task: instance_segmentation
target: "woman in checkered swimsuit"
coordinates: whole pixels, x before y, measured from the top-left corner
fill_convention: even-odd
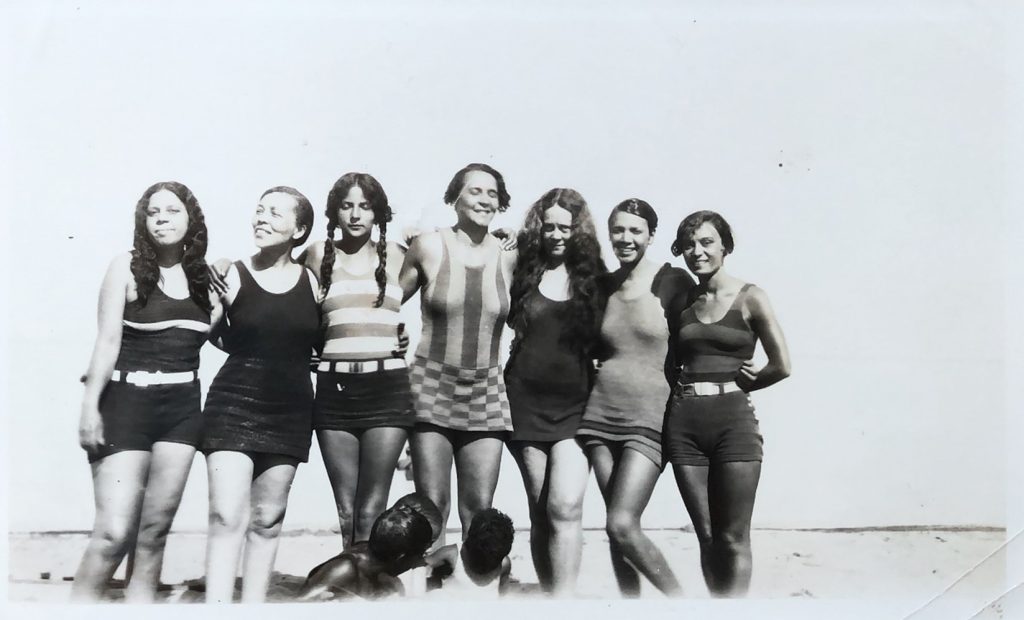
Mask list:
[[[313,423],[333,491],[345,547],[369,538],[371,526],[386,507],[394,470],[413,420],[408,368],[397,347],[399,334],[399,311],[403,295],[397,281],[404,252],[400,246],[386,241],[387,223],[393,218],[386,194],[376,178],[364,173],[347,173],[337,180],[327,197],[327,241],[312,245],[305,258],[305,264],[319,274],[326,336],[318,367]],[[378,241],[371,240],[371,230],[378,228]],[[341,239],[334,239],[339,228]]]
[[[502,175],[486,164],[469,164],[455,175],[445,193],[445,202],[454,207],[458,222],[452,227],[418,236],[411,244],[399,276],[405,300],[420,291],[424,332],[410,369],[416,421],[411,441],[415,487],[434,501],[446,519],[449,513],[451,468],[454,460],[458,481],[458,513],[465,532],[477,511],[490,507],[499,472],[503,440],[512,425],[499,358],[500,341],[509,306],[508,290],[517,253],[503,250],[488,228],[495,214],[508,208],[509,198]]]
[[[94,530],[75,576],[72,592],[73,600],[98,600],[112,575],[128,551],[135,552],[126,595],[131,602],[152,602],[159,582],[166,535],[179,504],[201,434],[200,386],[197,377],[200,349],[221,313],[220,305],[209,295],[206,261],[207,233],[203,214],[191,190],[178,182],[162,182],[149,187],[136,204],[134,250],[112,260],[100,291],[98,335],[85,381],[78,440],[87,453],[92,470],[96,510]]]

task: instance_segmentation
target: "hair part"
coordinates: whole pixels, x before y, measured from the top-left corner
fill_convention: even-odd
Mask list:
[[[385,562],[392,562],[406,556],[422,555],[432,543],[432,532],[430,524],[424,516],[407,506],[389,508],[377,518],[371,530],[368,545],[371,552],[378,559]]]
[[[471,163],[459,170],[452,178],[444,194],[444,202],[449,205],[454,204],[464,187],[465,176],[472,171],[477,171],[484,172],[492,176],[496,181],[498,196],[498,208],[499,212],[504,212],[508,209],[510,202],[510,196],[507,191],[504,179],[500,172],[487,164],[481,163]]]
[[[641,218],[645,220],[648,226],[649,234],[653,235],[656,231],[658,223],[658,217],[655,211],[650,204],[643,200],[635,198],[631,198],[621,202],[613,208],[608,219],[608,227],[610,228],[616,214],[620,212],[630,214]]]
[[[543,240],[543,216],[545,211],[556,205],[566,209],[572,214],[572,235],[566,242],[564,261],[569,278],[569,301],[564,310],[570,315],[569,328],[561,335],[569,346],[579,351],[585,351],[593,345],[599,332],[599,308],[601,303],[597,278],[608,272],[601,256],[601,250],[592,216],[583,197],[576,190],[565,188],[554,188],[545,193],[528,210],[518,238],[518,258],[510,291],[511,303],[508,322],[519,334],[528,328],[525,309],[528,299],[537,292],[540,281],[547,268],[547,258]]]
[[[308,198],[296,189],[289,186],[275,186],[268,189],[261,194],[260,199],[272,193],[283,193],[292,197],[296,202],[295,212],[296,220],[296,225],[304,228],[304,232],[299,239],[293,239],[292,247],[298,247],[304,244],[312,232],[312,227],[314,220],[314,214],[312,206]]]
[[[716,230],[721,238],[726,256],[734,251],[734,241],[731,227],[720,213],[708,210],[702,210],[690,214],[681,222],[677,230],[676,238],[671,247],[672,252],[676,257],[682,254],[686,246],[691,240],[696,230],[706,223],[710,223]]]
[[[515,534],[512,520],[504,513],[492,507],[479,512],[473,517],[462,548],[462,555],[466,568],[477,574],[486,574],[498,568],[511,549]]]
[[[187,280],[189,296],[203,311],[210,312],[212,308],[209,296],[209,273],[205,258],[208,242],[208,234],[204,215],[196,198],[190,189],[182,183],[174,181],[157,182],[147,188],[136,204],[133,248],[131,252],[130,269],[134,277],[139,303],[145,307],[149,296],[157,286],[160,277],[156,254],[156,247],[146,227],[147,211],[151,197],[156,193],[163,190],[172,192],[184,205],[188,219],[188,226],[182,243],[183,249],[181,264]]]
[[[340,225],[339,210],[350,190],[356,186],[360,188],[374,215],[374,225],[378,228],[379,236],[376,249],[378,260],[378,265],[374,272],[375,280],[378,286],[378,296],[374,303],[374,307],[382,307],[384,299],[387,281],[386,265],[387,261],[387,224],[392,220],[393,214],[383,187],[372,175],[356,172],[349,172],[340,177],[334,184],[329,192],[325,212],[327,219],[327,238],[324,243],[324,249],[320,272],[320,285],[322,294],[326,295],[331,287],[335,255],[334,241],[336,228]]]

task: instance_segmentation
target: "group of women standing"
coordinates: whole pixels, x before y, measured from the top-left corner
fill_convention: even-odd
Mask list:
[[[619,268],[609,273],[602,260],[596,227],[585,199],[573,189],[551,189],[530,207],[515,243],[501,242],[489,228],[497,212],[507,210],[510,198],[501,174],[486,164],[470,164],[454,175],[443,198],[455,211],[455,225],[417,235],[406,249],[386,239],[391,210],[384,190],[371,175],[350,172],[336,181],[327,198],[327,238],[293,259],[312,231],[313,209],[306,197],[290,187],[272,187],[259,198],[252,220],[255,255],[207,271],[205,223],[194,195],[178,182],[150,187],[136,205],[135,249],[111,263],[100,295],[99,334],[85,384],[79,439],[91,461],[96,501],[96,525],[73,585],[77,599],[97,598],[127,553],[130,601],[154,599],[164,546],[196,448],[207,456],[210,513],[206,565],[207,602],[231,601],[240,557],[243,602],[264,600],[292,480],[316,432],[335,498],[344,545],[365,539],[387,502],[393,469],[406,440],[410,443],[416,489],[433,500],[446,520],[451,508],[451,469],[456,468],[458,512],[464,533],[474,514],[491,506],[505,444],[520,468],[529,504],[532,556],[541,587],[556,595],[571,595],[579,572],[582,546],[581,508],[591,466],[605,500],[612,565],[624,596],[638,595],[640,573],[669,596],[681,589],[662,554],[640,529],[640,518],[665,463],[670,462],[699,540],[705,581],[713,595],[742,594],[750,581],[750,519],[760,470],[761,438],[747,393],[778,381],[790,373],[785,341],[764,292],[725,273],[722,263],[734,246],[728,223],[712,211],[695,212],[681,223],[673,248],[694,275],[645,257],[659,220],[651,205],[634,198],[614,207],[607,227]],[[199,410],[198,351],[207,338],[229,354]],[[419,291],[424,332],[407,368],[401,304]],[[503,372],[499,344],[506,323],[515,331],[511,352]],[[749,360],[761,339],[769,364],[759,369]],[[309,372],[312,356],[317,379],[315,395]]]

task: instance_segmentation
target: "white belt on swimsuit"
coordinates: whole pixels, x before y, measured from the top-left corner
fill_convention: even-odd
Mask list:
[[[370,373],[385,370],[392,370],[406,368],[406,361],[401,358],[384,359],[360,361],[336,361],[326,360],[320,361],[317,366],[317,370],[323,372],[348,373]]]
[[[197,380],[198,376],[197,371],[172,372],[126,371],[115,370],[111,379],[121,382],[130,384],[141,387],[153,385],[159,385],[187,383]]]
[[[734,382],[719,383],[711,382],[695,382],[679,385],[679,394],[687,396],[708,396],[719,395],[743,390]]]

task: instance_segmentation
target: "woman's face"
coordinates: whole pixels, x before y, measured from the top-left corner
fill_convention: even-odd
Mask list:
[[[499,198],[496,179],[489,173],[477,170],[471,170],[464,177],[462,189],[457,198],[454,206],[460,221],[467,221],[485,228],[489,226],[499,207]]]
[[[556,203],[544,211],[542,218],[542,246],[546,256],[552,258],[561,258],[565,255],[567,244],[573,233],[572,229],[573,217],[571,212]]]
[[[186,207],[183,203],[171,190],[161,189],[150,196],[146,211],[146,229],[154,243],[159,246],[175,246],[181,244],[184,240],[188,229],[189,221]]]
[[[291,245],[294,240],[300,238],[304,231],[297,225],[296,211],[297,201],[291,195],[280,192],[275,192],[266,195],[259,200],[252,221],[255,243],[258,248],[272,247],[284,244]]]
[[[353,185],[347,193],[338,209],[338,219],[344,235],[348,237],[361,237],[369,235],[375,221],[375,215],[361,188],[357,185]]]
[[[623,266],[639,262],[643,257],[653,238],[646,220],[639,216],[621,211],[617,211],[613,216],[609,226],[609,234],[615,256]]]
[[[714,274],[723,266],[725,257],[727,253],[718,230],[709,222],[704,222],[684,244],[682,253],[687,266],[695,276],[709,276]]]

